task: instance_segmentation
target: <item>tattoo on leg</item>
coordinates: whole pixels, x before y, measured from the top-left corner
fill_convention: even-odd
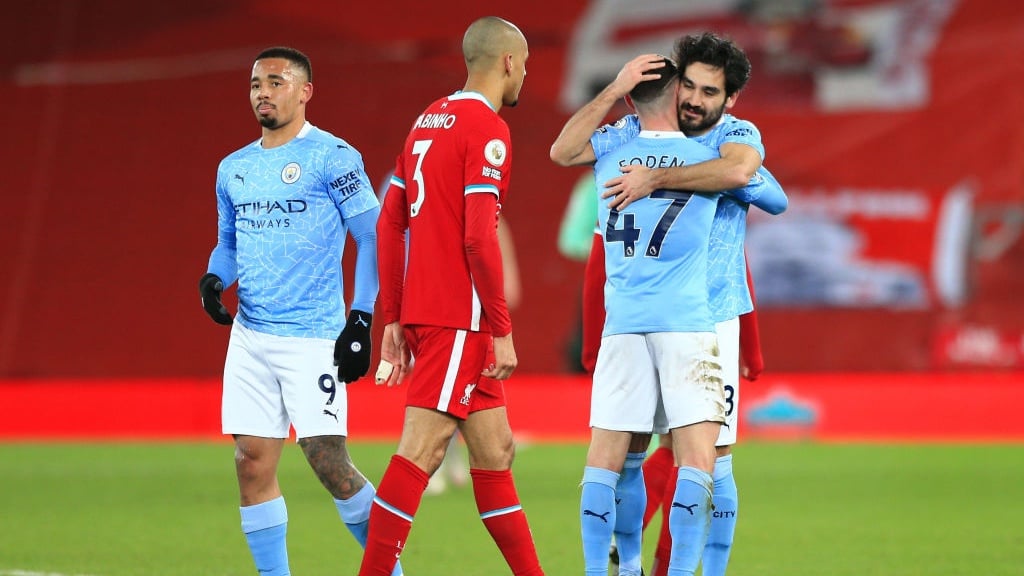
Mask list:
[[[348,499],[357,493],[366,484],[367,480],[354,465],[348,453],[344,436],[319,436],[300,439],[299,444],[312,468],[323,485],[337,499]]]

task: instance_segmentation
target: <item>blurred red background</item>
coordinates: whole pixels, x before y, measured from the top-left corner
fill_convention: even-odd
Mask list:
[[[773,372],[1015,370],[1024,367],[1024,243],[1019,236],[1024,192],[1024,12],[998,0],[927,2],[826,1],[816,14],[739,13],[729,1],[713,19],[695,18],[676,3],[659,3],[679,14],[606,13],[631,3],[525,1],[489,7],[462,0],[436,4],[406,1],[342,6],[325,0],[289,4],[216,0],[156,4],[109,0],[48,0],[10,5],[0,67],[10,140],[3,155],[5,221],[0,230],[0,378],[215,378],[221,370],[228,332],[205,317],[195,288],[216,238],[214,177],[218,160],[260,134],[246,100],[251,59],[264,47],[281,44],[298,47],[312,57],[316,90],[307,115],[313,123],[346,139],[362,152],[370,179],[377,184],[390,168],[411,122],[429,101],[462,87],[461,33],[474,18],[494,12],[520,25],[530,41],[529,73],[519,107],[501,111],[512,132],[517,161],[505,214],[514,234],[523,280],[523,304],[512,314],[521,374],[548,374],[568,371],[566,347],[576,322],[582,266],[556,251],[557,229],[571,189],[582,171],[555,167],[547,151],[576,102],[567,93],[605,83],[629,57],[649,47],[668,53],[672,38],[705,25],[731,34],[751,53],[755,75],[733,112],[758,124],[768,152],[766,162],[792,196],[791,211],[770,222],[752,217],[750,257],[763,301],[760,314],[767,369]],[[878,272],[893,268],[911,279],[892,294]],[[856,251],[828,251],[835,230],[854,240]],[[890,196],[910,205],[910,217],[884,201]],[[802,245],[813,255],[777,259]]]

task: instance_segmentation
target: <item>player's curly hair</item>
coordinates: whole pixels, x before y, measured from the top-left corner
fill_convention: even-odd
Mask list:
[[[710,31],[699,35],[688,35],[681,38],[676,42],[673,56],[678,66],[680,75],[684,74],[688,65],[695,62],[706,64],[723,70],[725,77],[725,91],[727,98],[744,88],[751,75],[751,64],[744,51],[731,41],[718,36]]]
[[[305,73],[308,82],[312,82],[312,70],[310,60],[305,54],[298,50],[290,47],[279,46],[267,48],[260,52],[255,60],[259,60],[269,58],[281,58],[287,60],[298,67]]]

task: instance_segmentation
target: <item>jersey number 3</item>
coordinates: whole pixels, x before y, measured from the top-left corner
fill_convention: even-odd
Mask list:
[[[417,217],[425,199],[425,189],[423,177],[422,168],[425,156],[432,143],[432,140],[419,140],[414,142],[412,150],[412,154],[416,156],[416,164],[413,175],[413,179],[416,183],[417,187],[417,194],[416,199],[410,207],[410,217]]]
[[[668,199],[672,201],[660,218],[644,252],[645,256],[656,258],[660,256],[662,245],[666,236],[693,193],[684,191],[656,190],[649,197],[653,199]],[[622,213],[614,209],[610,212],[605,231],[605,241],[609,243],[623,242],[623,255],[628,258],[635,256],[635,246],[640,236],[641,230],[635,226],[635,215],[631,213]],[[620,214],[622,218],[622,228],[617,228]]]

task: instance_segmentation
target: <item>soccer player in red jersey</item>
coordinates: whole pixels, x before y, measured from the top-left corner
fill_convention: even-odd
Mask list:
[[[526,517],[521,507],[510,469],[514,450],[501,381],[509,377],[517,365],[511,323],[503,292],[502,257],[496,232],[497,216],[507,193],[512,158],[508,127],[497,113],[504,106],[515,106],[525,77],[528,45],[521,31],[515,25],[496,17],[483,17],[468,26],[462,45],[469,76],[462,91],[433,102],[415,121],[397,163],[378,224],[378,257],[381,286],[379,313],[385,325],[377,382],[395,386],[408,379],[405,421],[398,447],[383,476],[370,515],[368,541],[359,576],[389,575],[404,547],[429,477],[440,465],[452,434],[459,428],[468,447],[472,484],[480,517],[515,575],[543,575]]]

